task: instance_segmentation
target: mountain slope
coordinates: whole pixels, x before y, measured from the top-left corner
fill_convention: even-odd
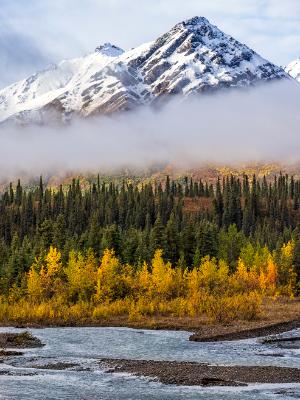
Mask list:
[[[46,113],[52,109],[61,112],[63,116],[67,116],[69,112],[80,109],[83,103],[81,99],[85,90],[90,87],[90,83],[95,75],[113,60],[123,53],[122,50],[110,44],[106,44],[96,49],[95,52],[85,57],[63,61],[57,65],[52,66],[45,70],[35,74],[0,91],[0,120],[13,116],[21,120],[27,118],[37,122],[42,122],[43,109]]]
[[[195,17],[177,25],[156,40],[126,52],[110,44],[106,44],[97,48],[95,52],[85,57],[65,61],[0,91],[0,121],[11,120],[26,123],[30,122],[43,123],[46,119],[65,120],[73,115],[86,116],[97,114],[104,114],[131,109],[139,105],[150,104],[169,95],[178,94],[184,96],[229,87],[243,87],[253,85],[263,81],[286,78],[284,70],[267,61],[245,45],[225,34],[203,17]]]
[[[299,82],[300,82],[300,58],[290,63],[285,69],[286,72],[295,79]]]

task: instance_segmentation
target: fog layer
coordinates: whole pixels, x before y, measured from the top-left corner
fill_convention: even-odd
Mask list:
[[[282,82],[245,90],[239,90],[200,96],[184,101],[176,99],[157,110],[144,107],[121,115],[73,121],[69,126],[51,127],[0,128],[0,176],[5,177],[25,173],[34,175],[73,171],[109,171],[113,169],[127,167],[147,167],[154,164],[165,162],[181,167],[199,166],[208,163],[229,164],[241,162],[265,162],[278,161],[287,163],[300,161],[300,86],[294,82]]]

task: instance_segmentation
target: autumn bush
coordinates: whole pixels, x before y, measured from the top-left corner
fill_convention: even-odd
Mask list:
[[[164,261],[162,250],[157,249],[150,265],[145,262],[137,268],[128,264],[122,265],[112,249],[106,249],[99,263],[91,249],[84,253],[71,251],[67,262],[63,262],[59,251],[51,246],[46,255],[35,260],[28,273],[24,274],[22,287],[11,288],[9,295],[0,297],[0,321],[34,321],[42,323],[46,321],[60,321],[64,323],[94,322],[124,315],[132,322],[147,316],[198,317],[204,315],[212,322],[228,322],[236,319],[245,320],[252,320],[259,317],[263,300],[268,297],[275,297],[282,294],[293,297],[296,290],[296,278],[292,263],[292,257],[294,242],[290,241],[282,246],[280,252],[272,253],[265,248],[256,251],[249,247],[242,249],[240,256],[234,269],[224,261],[206,256],[193,268],[173,268],[169,262]]]

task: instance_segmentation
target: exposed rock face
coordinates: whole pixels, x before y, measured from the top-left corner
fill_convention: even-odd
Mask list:
[[[125,52],[116,46],[108,43],[98,47],[93,53],[81,58],[64,61],[0,91],[0,121],[8,120],[20,123],[44,123],[49,113],[52,119],[63,121],[68,120],[74,115],[87,116],[99,113],[105,114],[132,109],[139,105],[151,104],[162,98],[175,94],[186,97],[190,95],[232,87],[245,87],[254,85],[260,82],[270,81],[289,77],[284,70],[264,59],[248,47],[222,32],[203,17],[195,17],[175,25],[171,30],[154,41]]]

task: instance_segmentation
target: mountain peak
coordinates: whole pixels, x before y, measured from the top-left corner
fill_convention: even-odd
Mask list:
[[[191,35],[194,37],[196,36],[200,38],[214,39],[222,36],[223,37],[227,36],[216,26],[210,23],[210,21],[204,17],[196,16],[189,19],[183,21],[177,24],[168,32],[172,35],[176,35],[179,33],[184,36]]]
[[[210,23],[205,17],[195,16],[191,18],[183,21],[177,25],[181,25],[185,27],[195,27],[205,25],[210,25]]]
[[[104,43],[104,44],[99,46],[95,49],[95,53],[96,52],[103,54],[107,56],[114,57],[120,56],[124,51],[125,50],[123,50],[117,46],[114,45],[108,42],[109,43]]]
[[[45,121],[50,113],[63,121],[73,115],[80,115],[84,117],[97,114],[109,114],[119,111],[131,110],[138,106],[155,104],[174,95],[187,97],[232,88],[250,87],[259,83],[288,78],[284,70],[264,59],[244,44],[223,32],[205,18],[197,16],[181,22],[153,41],[126,52],[111,43],[106,43],[96,48],[96,52],[78,60],[60,63],[56,69],[32,76],[0,91],[0,121]]]

